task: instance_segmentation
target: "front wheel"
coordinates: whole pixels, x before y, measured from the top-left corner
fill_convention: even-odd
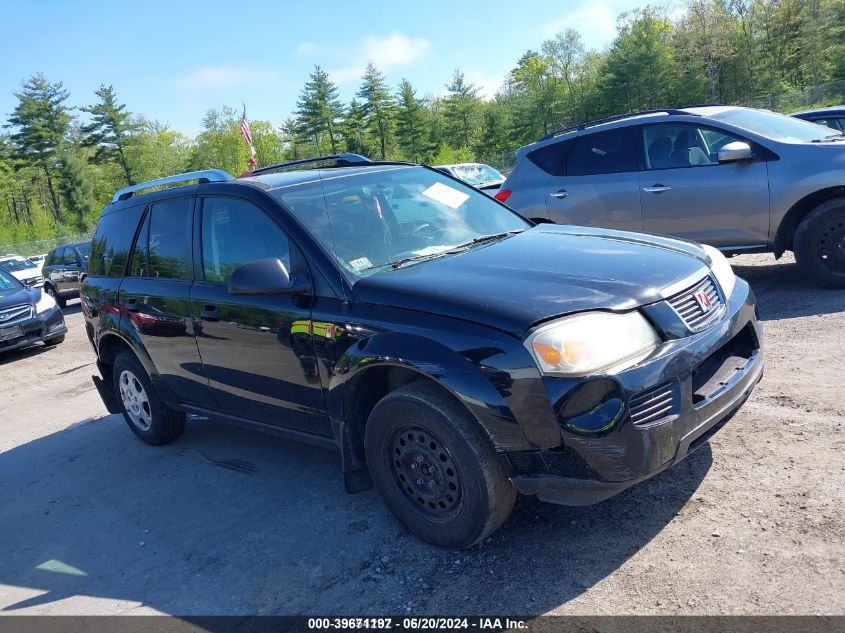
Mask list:
[[[845,196],[824,202],[807,215],[796,230],[793,246],[797,264],[805,274],[827,286],[835,288],[845,288]]]
[[[461,406],[434,386],[423,383],[412,383],[390,393],[376,404],[367,423],[364,440],[367,463],[374,482],[389,509],[409,530],[428,543],[445,547],[469,547],[483,540],[507,520],[516,499],[516,492],[490,443],[482,437],[474,422]]]
[[[153,445],[162,445],[172,441],[184,431],[186,418],[184,413],[169,409],[153,387],[147,373],[134,355],[129,352],[123,352],[116,357],[112,371],[114,392],[117,396],[124,417],[131,430],[144,442]]]

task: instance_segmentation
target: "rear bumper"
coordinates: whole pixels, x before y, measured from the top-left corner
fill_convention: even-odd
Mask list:
[[[56,305],[54,307],[30,319],[12,324],[8,327],[20,327],[21,335],[11,339],[0,341],[0,353],[23,348],[66,334],[67,330],[61,310]]]
[[[507,453],[512,482],[521,493],[537,495],[541,500],[566,505],[586,505],[599,502],[678,463],[704,443],[740,409],[764,374],[761,346],[762,328],[757,320],[754,296],[747,284],[739,278],[723,318],[702,333],[667,341],[661,354],[617,375],[588,380],[576,385],[553,379],[544,383],[560,427],[562,444],[559,448]],[[621,399],[625,404],[624,413],[609,427],[589,429],[590,412],[576,419],[579,427],[573,429],[567,416],[568,403],[597,383],[617,404]],[[659,416],[647,417],[648,410],[666,411]],[[636,403],[644,399],[652,398],[639,409]]]

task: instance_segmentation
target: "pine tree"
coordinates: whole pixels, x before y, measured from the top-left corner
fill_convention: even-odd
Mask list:
[[[475,85],[466,81],[464,75],[459,70],[455,70],[452,80],[446,87],[450,94],[446,97],[444,105],[444,114],[447,130],[447,137],[449,144],[453,147],[468,147],[472,145],[476,124],[476,117],[480,103],[479,90]]]
[[[102,84],[95,94],[100,98],[99,102],[91,106],[80,108],[93,116],[90,124],[83,126],[82,131],[85,136],[82,142],[84,147],[96,147],[96,151],[91,159],[96,165],[114,161],[123,169],[127,186],[135,183],[127,158],[127,147],[132,141],[132,137],[138,133],[140,127],[132,119],[124,104],[118,105],[113,87]]]
[[[396,119],[397,129],[397,141],[405,158],[415,162],[421,162],[425,151],[426,133],[426,112],[422,101],[417,99],[415,90],[409,80],[403,79],[400,83],[396,100],[398,104]]]
[[[346,150],[350,152],[365,155],[369,155],[369,147],[365,136],[366,126],[365,116],[363,110],[357,100],[353,99],[350,103],[346,111],[343,122],[343,133]]]
[[[56,173],[59,167],[59,155],[71,122],[71,117],[64,103],[70,95],[61,82],[51,83],[40,72],[27,80],[20,92],[14,93],[19,102],[8,121],[9,125],[18,129],[10,136],[14,146],[13,156],[23,162],[36,165],[43,173],[47,183],[52,211],[56,220],[61,220],[62,209],[56,184]]]
[[[61,187],[61,192],[68,210],[76,216],[75,220],[79,229],[83,231],[88,230],[87,220],[95,216],[97,209],[97,204],[95,198],[93,185],[88,175],[86,161],[77,147],[66,146],[62,153],[60,165]]]
[[[366,126],[375,136],[378,140],[381,160],[386,160],[387,150],[394,126],[394,112],[395,106],[383,76],[377,69],[372,62],[369,62],[362,78],[362,84],[357,94],[359,98],[363,100],[362,109]]]
[[[343,112],[342,104],[338,98],[337,88],[329,79],[328,74],[316,65],[300,95],[296,112],[298,132],[314,142],[316,151],[320,151],[321,144],[328,138],[332,154],[337,152],[340,138],[338,127],[338,121],[342,118]]]

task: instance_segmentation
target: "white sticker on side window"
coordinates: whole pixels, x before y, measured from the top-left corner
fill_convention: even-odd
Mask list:
[[[362,257],[357,259],[349,261],[349,265],[356,271],[360,271],[372,267],[371,261],[366,257]]]
[[[470,197],[470,195],[439,182],[434,184],[422,192],[423,195],[449,207],[456,210]]]

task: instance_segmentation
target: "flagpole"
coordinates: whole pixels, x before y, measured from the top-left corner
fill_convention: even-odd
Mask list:
[[[243,110],[242,118],[240,124],[241,134],[250,151],[250,156],[248,160],[248,169],[252,170],[257,166],[257,162],[255,158],[255,150],[246,113],[245,102],[242,102]]]

